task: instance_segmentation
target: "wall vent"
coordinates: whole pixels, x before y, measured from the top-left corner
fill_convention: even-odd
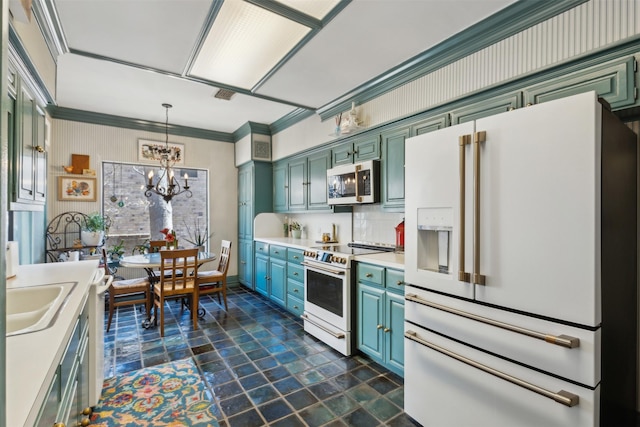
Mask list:
[[[220,99],[227,100],[227,101],[231,99],[231,98],[236,92],[226,89],[220,89],[215,93],[214,97]]]

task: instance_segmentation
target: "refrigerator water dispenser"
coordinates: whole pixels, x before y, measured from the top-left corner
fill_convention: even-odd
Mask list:
[[[449,274],[450,251],[451,247],[450,242],[453,225],[453,208],[419,208],[417,218],[418,237],[417,248],[418,268],[445,274]]]

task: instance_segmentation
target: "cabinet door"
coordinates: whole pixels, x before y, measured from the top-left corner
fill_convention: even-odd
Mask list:
[[[269,292],[269,261],[268,257],[256,256],[255,259],[255,290],[259,293],[268,298]]]
[[[288,183],[287,181],[288,177],[287,170],[288,166],[287,163],[280,163],[273,166],[273,208],[275,212],[286,212],[288,209]]]
[[[386,293],[385,315],[384,332],[386,336],[385,345],[385,360],[389,368],[400,375],[403,375],[404,369],[404,297],[390,292]]]
[[[17,201],[28,202],[34,201],[34,179],[35,175],[34,166],[34,139],[35,135],[34,128],[35,120],[34,113],[36,110],[36,102],[34,97],[26,87],[22,86],[18,100],[18,106],[17,119],[19,124],[16,145],[16,168],[18,185],[17,192]]]
[[[239,239],[252,239],[252,235],[253,219],[251,214],[252,212],[252,191],[253,193],[252,182],[253,170],[251,165],[240,167],[238,174],[238,219]]]
[[[250,240],[239,240],[239,252],[238,250],[239,257],[238,270],[239,282],[249,288],[254,290],[253,281],[253,242]]]
[[[405,128],[382,134],[382,148],[383,152],[382,163],[382,202],[385,207],[400,207],[404,206],[405,196],[405,139],[409,137],[409,128]]]
[[[350,141],[349,143],[345,143],[337,147],[332,150],[332,165],[335,166],[343,164],[349,164],[353,163],[353,145]]]
[[[327,171],[330,167],[331,156],[329,152],[323,152],[308,156],[308,183],[307,187],[308,195],[308,209],[312,210],[321,209],[328,209],[330,208],[327,201]]]
[[[274,261],[272,260],[270,264],[270,299],[283,306],[286,306],[286,263],[280,260]]]
[[[411,125],[411,136],[421,135],[422,134],[431,132],[450,126],[450,120],[448,114],[444,114],[439,116],[431,117],[420,120],[416,122]]]
[[[307,175],[307,171],[306,158],[300,158],[289,162],[288,169],[289,189],[288,187],[289,195],[289,210],[305,210],[307,205],[307,190],[306,192],[307,183],[306,179]]]
[[[354,152],[353,161],[354,163],[366,160],[380,159],[380,140],[379,135],[372,135],[360,138],[353,143]]]
[[[47,162],[47,154],[45,148],[45,134],[46,130],[45,125],[45,112],[38,107],[35,108],[35,128],[33,156],[34,156],[34,200],[37,202],[44,203],[46,199],[46,184]]]
[[[57,421],[58,408],[60,404],[61,396],[61,381],[59,371],[59,367],[47,392],[43,405],[40,410],[37,420],[34,425],[37,427],[52,427]]]
[[[470,122],[482,118],[502,113],[522,107],[522,93],[520,92],[506,94],[493,98],[461,107],[450,112],[452,125]]]
[[[357,304],[358,328],[357,344],[358,348],[376,361],[382,363],[384,355],[384,334],[383,330],[384,326],[383,308],[384,290],[382,289],[358,283],[357,288],[357,295],[358,299]]]

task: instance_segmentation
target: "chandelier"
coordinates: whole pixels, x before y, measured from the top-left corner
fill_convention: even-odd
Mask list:
[[[162,105],[166,110],[166,121],[165,132],[166,134],[165,147],[157,146],[151,147],[155,158],[160,159],[160,170],[157,182],[153,185],[153,179],[154,175],[153,170],[149,171],[148,176],[148,182],[146,187],[145,196],[150,197],[154,194],[161,196],[166,202],[170,202],[173,197],[186,192],[187,197],[192,197],[192,193],[189,189],[188,180],[188,174],[184,174],[184,186],[181,186],[174,176],[173,166],[181,157],[181,152],[169,146],[168,137],[168,112],[172,105],[164,102]]]

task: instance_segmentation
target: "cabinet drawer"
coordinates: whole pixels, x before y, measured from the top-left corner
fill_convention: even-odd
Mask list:
[[[268,255],[269,253],[269,244],[267,243],[255,241],[255,253],[258,254]]]
[[[302,299],[304,295],[304,287],[302,282],[299,282],[295,280],[289,279],[287,282],[287,292],[289,296],[293,296]]]
[[[399,292],[404,294],[404,271],[398,270],[387,269],[386,272],[385,282],[387,289]]]
[[[287,299],[287,309],[299,316],[303,314],[304,310],[304,305],[302,300],[297,298],[290,295],[289,295]]]
[[[294,265],[296,264],[290,264],[289,262],[288,266],[287,275],[288,278],[302,282],[304,279],[304,270],[302,266]]]
[[[287,248],[281,246],[271,245],[269,249],[269,253],[270,257],[279,259],[286,260]]]
[[[287,259],[289,263],[293,263],[300,264],[303,260],[303,254],[304,254],[303,250],[298,249],[288,248],[287,251]]]
[[[357,280],[376,284],[383,286],[384,282],[384,274],[385,268],[368,264],[358,263],[357,266]]]

